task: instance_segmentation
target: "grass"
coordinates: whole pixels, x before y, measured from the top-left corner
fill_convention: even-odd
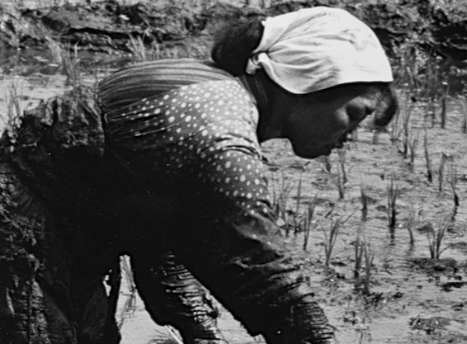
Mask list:
[[[373,251],[371,250],[370,245],[366,239],[360,231],[357,235],[356,240],[354,244],[354,259],[355,257],[354,275],[356,288],[361,289],[364,295],[370,295],[370,289],[372,269],[373,264],[375,255]],[[362,277],[361,271],[363,267],[363,262],[365,266],[364,271],[365,273]]]
[[[409,145],[412,137],[410,120],[412,115],[413,107],[411,103],[410,102],[409,94],[406,94],[405,107],[406,110],[403,117],[402,128],[402,135],[403,139],[402,144],[403,142],[402,153],[404,158],[408,158],[409,149]]]
[[[296,198],[295,211],[293,217],[293,222],[294,232],[295,234],[299,232],[300,231],[301,223],[299,214],[300,212],[300,206],[302,198],[302,187],[303,175],[303,171],[300,171],[300,174],[297,189]]]
[[[292,186],[290,182],[286,182],[283,171],[281,171],[282,175],[281,176],[281,182],[279,186],[279,190],[275,187],[272,188],[272,207],[273,213],[276,219],[282,219],[285,224],[289,224],[287,208],[287,200],[292,190]]]
[[[433,169],[432,164],[431,155],[429,147],[428,140],[427,130],[425,128],[424,139],[424,154],[425,160],[426,174],[428,182],[431,183],[433,182]]]
[[[449,92],[449,84],[446,82],[442,82],[441,102],[440,123],[442,129],[446,129],[447,115],[447,103]]]
[[[362,221],[366,221],[367,220],[368,212],[368,201],[367,186],[360,184],[360,200],[362,205],[361,212],[361,217]]]
[[[343,184],[347,184],[348,180],[346,168],[346,151],[345,147],[337,150],[338,156],[339,165],[342,173],[342,180]]]
[[[461,129],[462,127],[462,133],[467,133],[467,107],[466,100],[465,96],[461,95],[459,95],[458,98],[461,106],[463,118],[462,116],[462,124]]]
[[[395,145],[399,139],[399,138],[401,134],[400,123],[399,125],[400,120],[400,116],[399,113],[401,112],[398,112],[394,117],[390,125],[390,140],[393,145]],[[373,143],[375,143],[375,139],[373,139]]]
[[[413,231],[419,221],[419,215],[420,211],[419,208],[419,204],[416,202],[411,202],[409,208],[409,216],[407,225],[407,229],[409,234],[409,243],[412,248],[415,244],[414,232]]]
[[[393,145],[395,145],[398,141],[400,137],[402,131],[400,127],[401,114],[400,116],[401,111],[398,111],[395,115],[393,119],[390,124],[390,140]],[[375,138],[373,138],[373,143],[375,143]]]
[[[154,54],[151,50],[147,48],[141,36],[133,37],[135,36],[130,35],[130,43],[129,48],[136,62],[143,62],[158,59],[156,58],[160,55],[158,54]]]
[[[362,243],[361,245],[362,237],[361,239],[362,234],[358,231],[354,245],[354,274],[354,279],[357,280],[359,279],[363,262],[363,256]]]
[[[323,167],[325,172],[329,174],[331,173],[332,169],[332,161],[330,157],[331,156],[323,156],[319,158],[319,160],[321,163]]]
[[[440,162],[438,170],[438,190],[440,193],[443,192],[444,187],[445,173],[445,169],[446,163],[450,160],[450,156],[447,154],[443,152],[441,156]]]
[[[66,76],[66,85],[71,86],[80,86],[82,83],[82,73],[80,69],[80,61],[78,49],[77,45],[72,46],[68,44],[62,44],[49,35],[46,38],[46,42],[50,56],[53,62],[57,64],[60,68],[61,72]]]
[[[66,47],[63,50],[63,64],[62,62],[64,72],[66,77],[66,84],[73,86],[78,86],[82,84],[82,74],[80,68],[80,61],[78,53],[78,46],[74,45],[73,47]]]
[[[460,201],[457,190],[457,169],[453,159],[452,158],[449,162],[448,167],[448,182],[451,187],[452,192],[453,196],[453,202],[454,206],[452,212],[451,221],[455,221],[455,219],[459,205],[460,205]]]
[[[443,241],[448,228],[451,221],[446,221],[438,227],[432,231],[427,232],[428,246],[430,254],[430,258],[435,260],[439,260],[442,253],[448,248],[447,246],[443,248]]]
[[[399,185],[396,179],[395,173],[392,173],[387,184],[387,212],[389,227],[393,232],[395,228],[397,220],[397,209],[396,211],[397,204],[397,200],[400,195]]]
[[[345,198],[345,185],[344,181],[343,174],[340,168],[338,168],[337,171],[337,183],[339,199],[342,200]]]
[[[340,217],[336,220],[331,220],[330,225],[329,232],[322,227],[322,230],[324,234],[325,266],[329,268],[332,255],[336,242],[342,226],[347,222],[351,215],[347,216],[349,217],[343,218],[345,217]]]
[[[409,144],[408,148],[409,150],[410,166],[412,171],[414,170],[415,166],[415,160],[417,155],[417,151],[419,140],[419,134],[412,136],[409,138]]]
[[[337,176],[337,180],[336,178],[337,183],[339,198],[341,200],[345,198],[345,185],[347,184],[348,180],[346,168],[346,152],[345,148],[341,148],[337,150],[338,154],[338,159]]]
[[[304,218],[303,229],[304,237],[303,246],[303,250],[307,250],[307,248],[309,240],[309,236],[311,231],[312,221],[315,213],[315,209],[317,204],[317,200],[318,194],[317,194],[312,198],[310,198],[308,205],[306,214]]]

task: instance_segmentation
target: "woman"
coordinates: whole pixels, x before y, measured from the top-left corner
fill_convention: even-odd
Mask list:
[[[252,335],[261,334],[272,344],[332,343],[333,330],[313,296],[313,291],[300,269],[300,261],[294,260],[283,246],[271,207],[261,161],[260,143],[273,138],[289,138],[296,154],[307,159],[330,154],[333,148],[340,147],[348,135],[367,116],[374,113],[376,125],[387,125],[398,107],[390,85],[393,79],[389,63],[378,40],[370,28],[344,10],[316,7],[259,21],[253,20],[227,28],[217,37],[212,53],[214,64],[192,60],[168,60],[139,64],[114,73],[99,85],[97,95],[105,136],[104,160],[109,178],[94,178],[92,190],[93,206],[80,212],[96,218],[94,223],[105,224],[101,234],[109,244],[108,252],[131,254],[137,286],[153,319],[179,327],[186,343],[216,343],[223,341],[214,324],[215,316],[202,288],[193,276],[209,289]],[[85,209],[87,203],[77,198],[78,209]],[[103,255],[95,248],[92,261]]]

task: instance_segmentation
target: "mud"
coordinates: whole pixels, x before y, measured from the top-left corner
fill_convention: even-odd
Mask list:
[[[375,31],[391,56],[397,61],[401,46],[409,44],[423,52],[436,55],[455,63],[459,63],[467,57],[466,19],[467,5],[461,1],[402,0],[386,2],[359,2],[340,0],[314,0],[310,1],[292,1],[266,7],[240,7],[224,3],[215,2],[212,7],[202,2],[192,4],[169,2],[119,2],[115,1],[97,2],[67,2],[61,6],[40,7],[31,5],[20,7],[13,2],[0,3],[0,44],[6,61],[12,50],[19,49],[26,57],[34,51],[46,58],[47,45],[53,40],[76,47],[91,54],[100,53],[123,55],[134,53],[134,40],[140,40],[143,46],[150,48],[156,48],[162,51],[188,45],[194,42],[198,45],[197,54],[201,57],[207,57],[212,35],[223,22],[258,15],[274,15],[311,6],[334,6],[346,9],[370,25]]]

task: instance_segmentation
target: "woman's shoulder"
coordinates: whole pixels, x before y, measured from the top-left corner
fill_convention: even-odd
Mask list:
[[[162,91],[165,87],[167,90],[176,88],[185,85],[202,82],[201,81],[235,79],[232,75],[216,66],[213,62],[205,60],[199,60],[186,58],[184,59],[167,59],[144,62],[128,66],[122,69],[116,71],[104,79],[100,84],[100,89],[104,90],[114,84],[130,83],[134,81],[152,83],[152,87],[159,87]]]
[[[232,75],[215,66],[214,62],[191,59],[166,59],[135,64],[124,68],[111,74],[100,83],[98,89],[99,98],[101,103],[106,110],[125,106],[144,98],[153,97],[167,92],[176,90],[184,86],[214,81],[234,81],[235,79]]]

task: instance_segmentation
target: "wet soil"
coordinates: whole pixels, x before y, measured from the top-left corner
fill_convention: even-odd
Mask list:
[[[389,126],[387,132],[375,132],[369,123],[364,123],[354,138],[340,153],[335,152],[327,159],[321,158],[311,161],[295,157],[286,141],[276,140],[264,144],[271,194],[276,197],[285,190],[289,193],[281,222],[286,241],[295,254],[305,258],[305,270],[316,290],[316,296],[337,331],[338,343],[467,343],[467,206],[467,134],[463,129],[466,118],[466,101],[459,92],[447,96],[445,104],[439,97],[430,102],[417,91],[400,82],[399,87],[402,109],[399,121]],[[0,81],[0,112],[5,121],[11,97],[16,95],[22,110],[36,105],[41,100],[63,92],[69,87],[58,66],[20,54],[24,61],[21,67],[4,69]],[[174,342],[175,338],[167,328],[158,326],[151,321],[140,300],[134,293],[130,280],[124,279],[119,303],[118,320],[122,324],[123,343],[151,343]],[[219,319],[228,343],[252,343],[262,339],[252,339],[224,310]],[[359,278],[355,277],[355,250],[358,233],[366,240],[371,261],[369,283],[365,286],[366,272],[361,268]],[[124,51],[110,58],[115,65],[104,63],[85,76],[84,82],[93,83],[118,66],[135,60]],[[338,218],[350,217],[342,227],[332,253],[329,266],[325,265],[326,234]],[[442,252],[439,259],[431,259],[429,247],[429,236],[445,226],[446,232],[441,244]],[[390,229],[388,215],[388,189],[395,180],[399,193],[396,203],[396,223]],[[410,142],[417,138],[412,161],[411,154],[404,155],[404,137],[401,120],[410,112]],[[296,228],[292,225],[303,220],[310,202],[316,206],[308,237],[301,227]],[[432,165],[432,180],[428,179],[424,143],[425,132]],[[347,179],[340,193],[338,185],[343,176],[342,161]],[[362,188],[367,196],[367,212],[363,213]],[[452,65],[464,73],[462,58]],[[445,1],[438,14],[455,2]],[[446,121],[443,129],[441,114],[445,110]],[[455,24],[462,28],[463,16]],[[460,204],[455,207],[454,190]],[[462,40],[457,40],[457,47],[462,47]],[[303,247],[306,236],[308,240],[307,248]],[[440,169],[444,158],[446,168]],[[404,29],[404,35],[414,32]],[[406,16],[415,14],[407,10]],[[414,236],[411,244],[410,230]]]

